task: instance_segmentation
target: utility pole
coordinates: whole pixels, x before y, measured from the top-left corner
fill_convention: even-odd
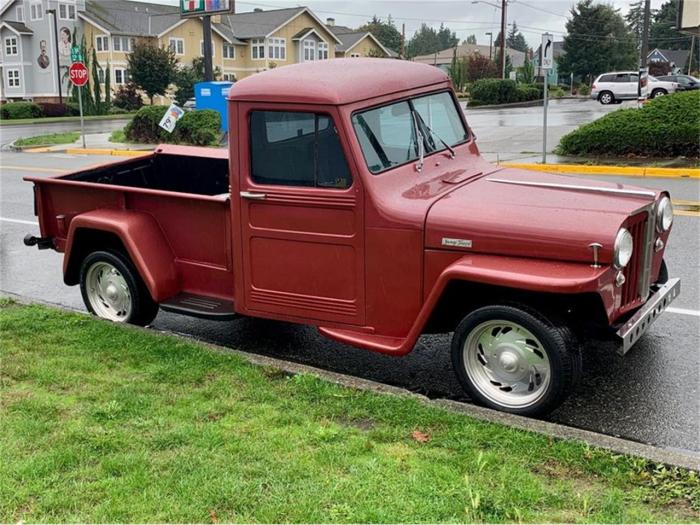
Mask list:
[[[405,23],[403,23],[402,26],[401,41],[400,54],[400,58],[404,59],[405,57]]]
[[[492,60],[492,52],[493,40],[493,36],[492,32],[488,32],[484,34],[487,35],[488,35],[490,39],[489,48],[489,60]]]
[[[204,81],[213,81],[212,48],[212,37],[211,16],[207,15],[202,18],[203,30],[203,48],[204,70]]]
[[[650,13],[650,0],[645,0],[643,25],[642,36],[641,48],[640,53],[640,69],[647,68],[648,45],[649,37]]]
[[[501,50],[500,64],[501,72],[501,78],[504,79],[506,78],[506,36],[507,6],[507,0],[502,0],[501,11],[501,40],[500,44]]]
[[[56,9],[47,9],[46,12],[53,15],[54,40],[55,54],[56,67],[59,102],[62,106],[63,103],[62,88],[62,84],[60,66],[60,60],[58,44],[58,37],[57,18]]]
[[[695,35],[691,36],[691,43],[690,52],[688,60],[688,65],[687,74],[690,75],[692,70],[691,68],[694,50],[695,40]]]

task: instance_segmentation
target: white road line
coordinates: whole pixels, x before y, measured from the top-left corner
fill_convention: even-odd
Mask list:
[[[0,217],[0,221],[8,222],[12,223],[28,225],[37,226],[39,225],[38,222],[33,221],[29,221],[17,219],[13,219],[2,217]]]
[[[700,317],[700,311],[682,308],[681,308],[670,307],[666,309],[666,312],[678,314],[687,315],[698,317]]]

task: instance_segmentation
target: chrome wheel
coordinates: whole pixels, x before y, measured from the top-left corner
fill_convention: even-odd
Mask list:
[[[609,93],[603,93],[600,97],[600,102],[603,104],[608,104],[612,103],[613,99],[613,96]]]
[[[519,324],[504,320],[490,320],[477,325],[466,337],[462,351],[462,358],[466,373],[474,386],[482,395],[493,403],[505,408],[520,409],[531,406],[539,401],[547,392],[551,379],[551,369],[549,357],[540,341],[529,331]]]
[[[85,281],[87,297],[93,310],[99,317],[118,322],[125,322],[129,320],[132,310],[132,299],[129,287],[124,277],[115,266],[106,262],[96,262],[88,269]]]

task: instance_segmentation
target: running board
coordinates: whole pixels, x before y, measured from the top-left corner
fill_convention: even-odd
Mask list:
[[[165,311],[200,318],[214,320],[229,320],[234,319],[237,315],[234,310],[234,303],[229,301],[216,298],[185,293],[181,293],[160,304],[159,307]]]

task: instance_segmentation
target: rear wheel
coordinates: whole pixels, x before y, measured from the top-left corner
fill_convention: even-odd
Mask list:
[[[664,89],[659,88],[652,91],[650,98],[653,99],[661,96],[665,96],[669,93]]]
[[[599,96],[599,102],[604,105],[608,105],[609,104],[614,103],[615,99],[612,92],[608,91],[603,91]]]
[[[464,389],[476,402],[501,411],[531,416],[542,415],[550,412],[560,405],[573,389],[580,375],[581,367],[581,357],[576,340],[569,329],[558,325],[538,313],[525,308],[509,306],[487,306],[474,311],[465,317],[455,331],[452,343],[452,362],[457,376]]]
[[[122,253],[115,251],[97,251],[88,255],[82,263],[80,275],[80,285],[82,297],[88,310],[96,316],[115,322],[128,323],[144,326],[150,323],[156,316],[158,312],[158,304],[154,302],[141,278],[129,259]]]

